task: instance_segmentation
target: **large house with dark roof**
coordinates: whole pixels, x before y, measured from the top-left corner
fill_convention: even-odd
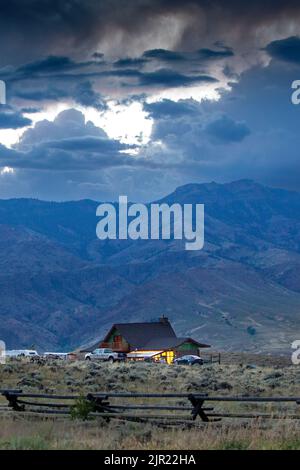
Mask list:
[[[199,355],[199,348],[206,348],[211,346],[199,342],[189,337],[177,337],[168,319],[164,316],[156,322],[128,323],[118,323],[113,325],[106,335],[103,341],[99,341],[93,345],[93,349],[98,348],[110,348],[115,351],[127,353],[128,359],[144,360],[150,358],[154,360],[164,360],[169,363],[173,362],[174,358],[188,354],[192,354]]]

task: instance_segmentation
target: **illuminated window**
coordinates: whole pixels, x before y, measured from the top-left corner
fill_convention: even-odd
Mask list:
[[[172,364],[174,360],[175,354],[174,355],[174,351],[171,350],[169,351],[165,351],[162,353],[161,353],[160,357],[164,358],[165,360],[168,364]]]

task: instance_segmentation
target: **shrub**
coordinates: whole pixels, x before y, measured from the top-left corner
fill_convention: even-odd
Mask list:
[[[71,407],[70,416],[71,414],[71,419],[77,419],[86,420],[91,419],[90,414],[91,412],[95,411],[95,406],[91,401],[87,400],[84,396],[80,396],[75,402],[75,404]]]

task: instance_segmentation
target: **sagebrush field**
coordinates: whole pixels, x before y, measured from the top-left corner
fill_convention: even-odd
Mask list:
[[[200,392],[212,395],[285,396],[300,396],[300,375],[298,366],[285,366],[269,361],[268,365],[257,365],[253,363],[245,363],[208,364],[201,367],[181,366],[169,366],[162,364],[132,363],[116,364],[73,362],[56,362],[40,365],[18,361],[8,363],[0,367],[0,388],[20,388],[24,391],[47,393],[67,392],[73,394],[85,394],[89,392],[105,391],[160,392]],[[300,449],[300,420],[281,419],[277,420],[259,419],[224,419],[220,422],[206,424],[199,421],[191,428],[176,425],[166,428],[150,423],[137,423],[112,420],[109,424],[101,418],[87,421],[73,420],[69,417],[39,417],[11,411],[7,412],[1,411],[0,416],[0,448],[7,449],[194,449]],[[300,414],[298,405],[282,405],[275,410],[271,405],[260,405],[259,410],[275,412]],[[216,404],[215,408],[224,411],[238,410],[239,404]],[[258,411],[253,405],[244,405],[243,411]],[[4,397],[1,401],[1,407],[7,404]]]

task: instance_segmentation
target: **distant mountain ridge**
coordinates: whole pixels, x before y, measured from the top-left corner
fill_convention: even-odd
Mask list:
[[[101,241],[96,238],[96,209],[98,202],[89,200],[56,203],[29,199],[0,200],[0,338],[7,342],[7,347],[28,347],[33,344],[42,349],[58,348],[68,350],[101,336],[113,322],[128,321],[148,321],[166,313],[179,336],[192,336],[219,349],[261,351],[268,352],[289,350],[291,342],[300,336],[300,193],[266,187],[248,179],[225,184],[190,184],[180,187],[160,201],[170,203],[205,203],[205,245],[202,251],[186,252],[181,241]]]

